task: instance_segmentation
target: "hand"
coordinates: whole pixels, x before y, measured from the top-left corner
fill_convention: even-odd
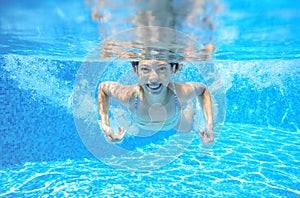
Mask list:
[[[208,144],[214,142],[214,133],[212,129],[205,128],[205,130],[200,133],[200,136],[202,140],[203,145],[204,144]]]
[[[103,126],[102,128],[107,137],[110,142],[117,142],[121,141],[124,137],[126,133],[126,129],[125,131],[124,129],[119,127],[118,129],[118,133],[116,134],[113,129],[109,126]]]

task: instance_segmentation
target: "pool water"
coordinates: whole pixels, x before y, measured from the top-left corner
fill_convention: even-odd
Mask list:
[[[123,23],[111,17],[107,23],[93,21],[91,15],[91,4],[87,1],[66,1],[62,2],[46,1],[41,2],[33,1],[22,2],[2,0],[0,10],[2,14],[0,18],[0,74],[1,132],[0,197],[145,197],[300,197],[300,160],[299,101],[300,42],[299,38],[300,28],[298,24],[300,3],[280,0],[274,1],[266,0],[258,3],[251,1],[223,1],[209,6],[208,13],[214,9],[219,11],[208,15],[213,17],[213,23],[203,31],[184,26],[178,27],[184,33],[192,32],[205,41],[214,43],[216,50],[213,54],[213,61],[220,74],[226,94],[226,115],[225,122],[214,146],[204,154],[200,152],[202,144],[196,133],[192,142],[182,154],[169,163],[157,169],[140,172],[118,169],[112,167],[94,157],[84,145],[76,129],[72,108],[73,97],[72,92],[77,72],[80,68],[85,57],[107,35],[132,27],[130,23]],[[126,17],[129,13],[124,11],[114,15]],[[103,13],[108,13],[117,8],[111,9],[107,6]]]
[[[252,196],[257,197],[297,197],[299,193],[300,160],[296,157],[299,150],[298,139],[300,135],[296,132],[256,127],[251,125],[226,124],[223,130],[225,135],[220,136],[213,150],[204,157],[199,157],[198,149],[200,142],[196,141],[188,148],[186,152],[172,163],[156,171],[135,173],[130,171],[122,171],[108,167],[94,158],[72,159],[38,162],[27,162],[20,166],[15,166],[1,171],[1,188],[2,195],[8,195],[12,197],[45,195],[54,196],[97,196],[102,197],[116,196],[143,197],[148,196],[163,197],[171,196],[180,197],[184,196],[223,197],[231,197],[235,196],[244,197]],[[290,138],[291,133],[294,138]]]

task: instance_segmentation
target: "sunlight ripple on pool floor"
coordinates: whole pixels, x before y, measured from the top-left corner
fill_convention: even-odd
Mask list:
[[[250,196],[265,197],[279,195],[286,197],[295,197],[300,196],[299,186],[300,182],[300,160],[296,157],[300,147],[294,140],[300,138],[299,132],[260,128],[249,125],[225,124],[223,135],[219,137],[214,149],[210,151],[208,155],[200,157],[198,152],[200,142],[197,138],[184,154],[167,166],[155,171],[137,172],[123,171],[111,168],[95,159],[69,160],[65,161],[32,163],[28,162],[21,166],[17,166],[6,170],[1,170],[0,191],[0,196],[33,196],[37,194],[55,196],[114,196],[166,196],[170,195],[179,196],[196,196],[201,194],[206,197],[237,196]]]

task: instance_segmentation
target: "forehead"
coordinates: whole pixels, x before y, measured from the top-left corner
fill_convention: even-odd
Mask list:
[[[157,60],[151,59],[153,60],[141,60],[140,63],[142,65],[163,65],[169,63],[165,60]]]

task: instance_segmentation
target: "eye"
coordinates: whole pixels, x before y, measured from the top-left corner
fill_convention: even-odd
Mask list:
[[[161,66],[160,68],[159,66],[159,71],[162,72],[166,71],[167,70],[166,66]]]
[[[140,70],[143,72],[149,72],[150,70],[148,67],[142,66],[141,65]]]

